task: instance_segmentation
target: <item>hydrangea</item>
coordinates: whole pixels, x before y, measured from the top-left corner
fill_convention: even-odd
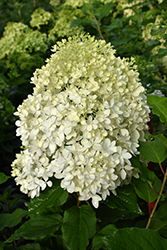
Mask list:
[[[52,20],[52,16],[50,12],[46,11],[42,8],[41,9],[40,7],[36,9],[31,16],[31,18],[30,23],[31,27],[37,27],[38,29],[42,28],[39,26],[46,25]]]
[[[51,5],[55,7],[56,7],[61,4],[61,0],[50,0],[50,5]]]
[[[20,22],[21,23],[12,22],[8,22],[6,26],[4,31],[3,36],[0,40],[0,51],[1,49],[0,59],[13,54],[15,53],[22,54],[28,54],[34,52],[42,51],[46,51],[47,47],[46,43],[47,39],[46,38],[46,34],[43,34],[38,31],[34,31],[31,29],[26,25]]]
[[[50,30],[49,34],[49,38],[53,40],[55,36],[62,37],[67,37],[71,36],[75,34],[82,33],[83,31],[83,27],[79,26],[73,27],[70,26],[72,21],[83,16],[83,14],[81,10],[76,8],[71,7],[73,6],[68,6],[64,5],[62,9],[59,10],[59,9],[55,12],[56,14],[56,22],[54,27]]]
[[[12,174],[15,178],[16,183],[21,186],[21,191],[28,194],[32,198],[39,195],[40,191],[51,185],[50,177],[54,177],[61,180],[61,187],[70,193],[77,192],[79,200],[89,200],[91,197],[93,206],[97,208],[100,200],[104,200],[111,192],[116,194],[116,188],[124,184],[128,184],[133,176],[138,177],[138,174],[131,164],[130,160],[132,156],[138,154],[138,140],[144,140],[144,132],[147,128],[147,123],[149,119],[149,109],[146,103],[145,89],[140,83],[137,70],[133,67],[129,61],[124,58],[116,57],[112,46],[103,40],[95,40],[95,38],[88,35],[78,35],[58,43],[54,46],[51,58],[46,60],[46,65],[41,68],[36,70],[31,82],[35,85],[33,94],[28,96],[19,107],[15,115],[19,116],[19,120],[16,123],[17,127],[17,136],[21,136],[22,144],[25,148],[16,158],[12,164]]]
[[[166,41],[165,36],[167,36],[167,29],[166,14],[167,12],[162,11],[161,15],[157,15],[154,23],[152,22],[148,23],[144,28],[142,34],[144,41],[148,42],[148,41],[152,40],[160,42],[159,43],[158,45],[154,46],[152,50],[151,51],[152,54],[154,55],[158,54],[160,49],[166,49]],[[157,61],[161,64],[159,65],[164,67],[164,72],[166,72],[167,70],[167,55],[166,55],[162,57],[157,59]],[[160,81],[164,84],[165,84],[165,79],[164,81],[161,77]],[[154,33],[151,32],[154,31]],[[165,78],[166,80],[166,77]]]
[[[166,40],[164,38],[165,35],[167,35],[167,26],[165,18],[164,17],[164,21],[162,17],[163,16],[157,15],[154,23],[151,22],[147,24],[144,28],[142,33],[143,39],[147,42],[151,40],[155,40],[159,41],[160,44],[154,47],[151,52],[154,54],[157,54],[160,48],[166,48],[165,44],[166,42]],[[151,30],[153,30],[155,34],[153,36],[152,34]]]
[[[140,4],[144,2],[144,0],[134,0],[130,2],[127,0],[117,0],[118,4],[118,7],[116,8],[121,9],[125,9],[123,10],[124,16],[129,17],[135,15],[135,13],[133,9],[135,8],[136,9],[140,8]],[[131,20],[130,24],[132,22]]]
[[[89,3],[89,0],[66,0],[65,3],[65,5],[70,5],[74,7],[80,7],[85,3]],[[113,2],[111,0],[101,0],[100,2],[105,4],[110,2]],[[117,0],[113,0],[114,3],[114,1],[115,1]]]

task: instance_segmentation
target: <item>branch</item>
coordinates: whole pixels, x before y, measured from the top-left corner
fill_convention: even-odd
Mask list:
[[[157,200],[153,209],[149,217],[148,224],[147,222],[146,229],[148,229],[150,227],[152,219],[158,204],[161,198],[165,185],[167,178],[167,169],[166,167],[166,172],[164,173],[164,177],[160,192],[158,196]]]

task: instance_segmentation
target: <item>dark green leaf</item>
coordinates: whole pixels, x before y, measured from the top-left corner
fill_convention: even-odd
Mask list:
[[[133,213],[141,214],[142,212],[139,207],[137,203],[137,197],[133,188],[129,185],[130,186],[125,186],[117,188],[117,196],[110,194],[110,195],[107,199],[107,205],[111,208],[116,208],[122,211],[127,211]]]
[[[166,158],[167,156],[167,149],[165,145],[162,141],[158,139],[158,140],[142,142],[140,142],[140,147],[139,149],[141,154],[148,160],[152,162],[159,163],[163,162]]]
[[[95,14],[98,18],[100,20],[105,17],[109,15],[110,14],[110,10],[115,6],[115,3],[108,3],[96,9]]]
[[[165,203],[161,205],[158,210],[154,215],[154,219],[152,221],[151,225],[151,229],[155,230],[156,231],[160,234],[165,237],[167,237],[167,203]]]
[[[158,55],[159,58],[163,57],[167,55],[167,49],[160,48],[157,55]]]
[[[20,223],[23,217],[27,215],[27,211],[25,210],[20,209],[16,209],[12,214],[0,214],[0,230],[3,230],[3,228],[8,227],[13,227]]]
[[[92,208],[86,205],[84,205],[80,207],[81,208],[75,206],[65,211],[64,216],[62,230],[64,240],[69,250],[85,250],[86,248],[89,243],[89,239],[93,237],[96,231],[96,218],[95,213]]]
[[[122,23],[122,21],[121,20],[117,18],[118,19],[116,19],[112,22],[110,26],[108,26],[109,30],[111,30],[116,29],[121,27]]]
[[[156,14],[160,12],[160,10],[156,9],[150,9],[152,10],[148,10],[145,14],[145,17],[148,17]]]
[[[103,247],[103,249],[110,250],[162,250],[166,250],[167,248],[167,239],[162,238],[158,233],[150,229],[134,228],[127,228],[123,229],[117,229],[109,231],[107,235],[105,232],[105,234],[101,231],[93,240],[93,244],[92,250],[97,250]]]
[[[82,10],[84,14],[89,14],[90,15],[92,10],[92,6],[93,7],[90,1],[87,3],[83,2]]]
[[[160,26],[160,27],[156,29],[152,29],[151,31],[151,35],[154,36],[158,34],[160,32],[165,31],[165,28]],[[155,9],[154,10],[155,12]]]
[[[19,247],[17,247],[17,250],[42,250],[42,248],[39,243],[28,243],[30,244],[23,245]]]
[[[30,202],[28,205],[28,213],[29,215],[32,213],[42,213],[48,208],[50,208],[54,206],[60,206],[64,204],[67,200],[68,196],[68,192],[60,187],[60,181],[56,180],[53,186],[46,189],[42,192],[41,192],[40,196],[33,199],[32,198]]]
[[[151,135],[149,136],[157,140],[158,139],[163,142],[167,149],[167,139],[163,134],[159,134],[157,135]]]
[[[154,218],[159,218],[163,220],[167,220],[167,211],[166,213],[167,209],[166,211],[167,207],[167,203],[163,203],[163,204],[159,206],[158,211],[154,214]]]
[[[11,185],[9,186],[7,186],[7,187],[4,191],[2,195],[0,195],[0,201],[1,201],[6,204],[10,198],[11,196],[12,189]]]
[[[95,28],[96,30],[97,28],[97,24],[95,19],[87,18],[88,19],[83,19],[82,24],[84,26],[88,26],[86,25],[90,26],[89,25]]]
[[[140,179],[142,179],[144,181],[150,181],[152,183],[154,182],[155,176],[156,176],[154,172],[149,170],[147,167],[148,166],[144,163],[139,161],[139,157],[132,157],[131,162],[133,167],[137,169],[140,173]]]
[[[70,27],[74,27],[78,26],[82,24],[82,19],[78,18],[76,19],[75,19],[71,22]]]
[[[34,215],[27,221],[18,229],[15,232],[6,242],[12,242],[13,240],[17,240],[21,237],[25,238],[26,239],[36,240],[37,239],[42,239],[48,236],[52,236],[54,233],[54,232],[58,230],[62,223],[62,219],[61,215],[57,214],[51,215],[42,215],[38,214],[40,215]]]
[[[166,41],[167,39],[167,34],[164,34],[164,37],[163,37]]]
[[[151,50],[156,46],[160,45],[161,44],[160,41],[156,40],[150,40],[147,42],[145,42],[146,45],[149,50]]]
[[[137,169],[140,173],[140,179],[143,181],[148,183],[150,187],[152,187],[157,191],[155,192],[159,193],[161,188],[162,184],[161,180],[159,179],[153,171],[151,171],[148,169],[146,164],[139,161],[139,157],[133,157],[131,160],[132,166]],[[148,186],[147,184],[146,186]]]
[[[132,180],[132,184],[133,184],[137,195],[142,199],[149,203],[155,201],[157,199],[158,195],[159,194],[156,194],[148,183],[149,182],[144,181],[140,179],[137,179],[133,178]]]
[[[153,218],[151,225],[151,229],[155,230],[156,231],[161,235],[166,238],[167,236],[167,220],[164,220],[156,218],[154,220]]]
[[[0,241],[0,250],[4,250],[5,244],[5,243]]]
[[[154,113],[152,114],[155,114],[159,116],[161,122],[166,124],[167,126],[167,98],[165,97],[161,97],[154,95],[147,95],[147,101],[148,105],[152,107],[153,108],[152,112]],[[167,55],[167,52],[166,53]]]
[[[0,172],[0,184],[1,184],[7,181],[10,177],[11,176],[7,176],[2,172]]]
[[[8,203],[8,207],[10,208],[15,205],[18,201],[22,199],[24,196],[18,196],[20,197],[12,198]]]
[[[97,250],[103,248],[104,244],[103,240],[105,236],[107,236],[111,234],[111,233],[116,231],[117,229],[115,225],[111,224],[107,226],[102,229],[93,240],[92,244],[92,248],[93,250]]]
[[[149,170],[146,164],[142,162],[139,161],[139,157],[133,157],[131,160],[132,166],[137,169],[140,173],[140,179],[143,179],[141,180],[146,181],[152,184],[153,187],[155,182],[158,183],[158,180],[160,184],[161,182],[154,172]],[[157,190],[158,193],[161,190]]]
[[[119,37],[113,40],[111,40],[111,44],[117,46],[124,44],[128,44],[127,43],[129,39],[128,37],[124,37],[120,39]]]
[[[96,211],[96,216],[100,221],[101,222],[97,225],[101,228],[103,228],[105,226],[110,224],[121,223],[121,226],[123,223],[127,225],[134,222],[135,218],[139,217],[139,214],[135,213],[132,213],[124,210],[120,210],[116,208],[114,209],[111,208],[104,203],[99,206],[99,207]]]

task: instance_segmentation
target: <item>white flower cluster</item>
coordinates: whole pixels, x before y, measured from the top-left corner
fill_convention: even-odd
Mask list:
[[[110,191],[116,194],[115,190],[118,186],[129,183],[132,176],[137,177],[137,173],[131,165],[130,159],[134,154],[138,154],[139,139],[143,140],[144,135],[144,131],[147,127],[149,109],[146,103],[145,91],[138,78],[138,73],[127,60],[115,56],[114,51],[111,45],[102,40],[96,40],[88,35],[78,35],[58,43],[54,47],[52,57],[47,60],[47,64],[40,69],[36,70],[31,82],[35,85],[33,94],[26,99],[15,114],[21,118],[15,123],[18,127],[16,135],[21,136],[22,144],[25,148],[17,157],[12,164],[12,174],[15,178],[16,183],[21,186],[21,191],[29,194],[32,198],[39,195],[40,189],[44,190],[48,184],[50,187],[52,184],[49,178],[53,176],[61,180],[61,187],[70,193],[77,192],[80,200],[89,200],[91,197],[93,206],[97,208],[101,199],[105,200]]]

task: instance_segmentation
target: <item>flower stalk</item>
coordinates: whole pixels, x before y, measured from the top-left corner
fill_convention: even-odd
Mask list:
[[[167,169],[166,167],[166,172],[165,172],[163,181],[160,192],[157,199],[153,209],[149,217],[149,219],[146,226],[146,229],[150,228],[152,219],[153,219],[153,216],[156,210],[158,204],[161,198],[165,185],[167,178]]]

